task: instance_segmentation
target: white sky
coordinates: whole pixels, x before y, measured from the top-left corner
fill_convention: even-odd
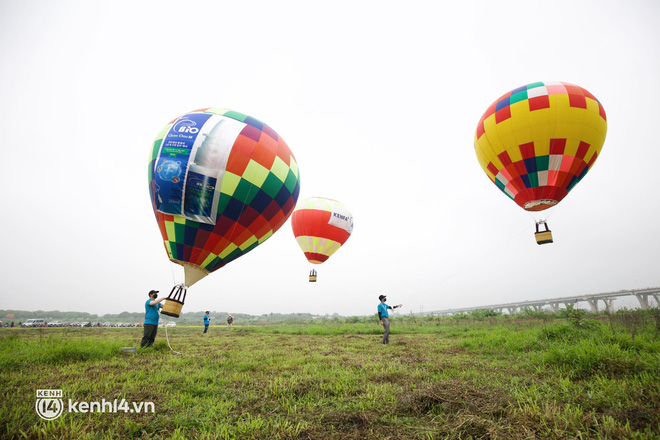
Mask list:
[[[0,183],[3,189],[0,309],[76,310],[102,314],[142,310],[147,290],[155,288],[166,294],[180,275],[167,258],[149,200],[146,165],[152,141],[167,122],[193,109],[221,106],[257,117],[283,137],[300,163],[301,197],[322,196],[341,200],[354,214],[356,228],[348,243],[318,269],[319,283],[308,283],[309,265],[294,239],[289,221],[267,242],[191,287],[184,311],[213,310],[237,313],[302,312],[359,315],[375,313],[378,294],[386,293],[390,304],[404,303],[403,313],[656,286],[660,286],[660,191],[658,187],[660,92],[660,3],[656,1],[458,1],[331,1],[71,1],[0,0],[0,129],[3,135]],[[577,84],[591,91],[604,105],[609,120],[604,150],[592,170],[558,206],[548,221],[556,243],[543,246],[535,244],[533,219],[491,183],[477,162],[472,140],[480,116],[501,94],[530,82],[559,80]]]

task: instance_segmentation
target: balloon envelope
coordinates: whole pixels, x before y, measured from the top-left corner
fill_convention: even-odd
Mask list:
[[[561,82],[537,82],[513,90],[502,96],[489,107],[479,121],[474,140],[474,145],[479,162],[491,181],[522,208],[529,211],[540,211],[558,204],[568,193],[589,171],[600,153],[605,139],[607,128],[606,114],[602,105],[590,92],[578,86]]]
[[[266,240],[284,224],[294,209],[300,189],[298,166],[292,153],[282,138],[267,125],[249,116],[225,109],[209,108],[188,113],[167,124],[153,143],[148,171],[150,193],[152,204],[168,256],[172,261],[184,266],[187,286],[248,252]]]
[[[322,264],[345,243],[353,231],[353,217],[347,207],[335,200],[318,197],[311,197],[305,199],[297,206],[292,215],[292,229],[298,243],[309,262],[316,264]]]

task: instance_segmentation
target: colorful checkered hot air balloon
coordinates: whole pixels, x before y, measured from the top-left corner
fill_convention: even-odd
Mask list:
[[[300,187],[298,166],[292,153],[282,138],[266,124],[243,114],[219,108],[208,108],[187,113],[165,126],[154,141],[148,171],[151,200],[169,259],[184,267],[185,282],[173,290],[162,313],[178,316],[188,287],[207,275],[248,252],[266,240],[284,224],[295,207]]]
[[[310,197],[299,203],[293,213],[291,222],[293,233],[306,258],[313,264],[320,264],[324,262],[332,255],[347,241],[353,230],[353,217],[349,210],[341,203],[335,200],[318,197]],[[312,270],[310,274],[310,281],[316,281],[316,271]]]
[[[509,197],[526,211],[542,211],[559,203],[568,193],[589,171],[599,155],[605,140],[607,128],[606,114],[602,105],[590,92],[578,86],[561,82],[537,82],[512,90],[495,101],[482,116],[477,127],[474,144],[478,160],[489,178]],[[537,242],[541,244],[553,242],[545,220],[540,220],[537,224]],[[538,231],[541,224],[545,225],[545,231]]]

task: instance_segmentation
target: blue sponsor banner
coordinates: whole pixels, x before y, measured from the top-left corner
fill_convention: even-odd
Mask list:
[[[154,173],[156,207],[158,211],[168,214],[177,215],[182,215],[183,210],[184,190],[185,179],[188,169],[191,153],[197,137],[206,121],[214,115],[207,113],[191,113],[177,119],[163,140],[156,163]]]

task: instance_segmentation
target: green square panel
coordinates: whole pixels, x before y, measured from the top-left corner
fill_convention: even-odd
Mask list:
[[[249,204],[258,192],[259,188],[252,184],[248,181],[241,178],[241,179],[237,187],[232,196],[235,199],[245,204]]]
[[[530,173],[527,175],[530,182],[531,188],[535,188],[539,186],[538,174],[536,173]]]
[[[174,239],[175,238],[176,242],[182,244],[184,243],[186,226],[183,224],[178,223],[174,223],[175,235]]]
[[[544,171],[549,170],[549,157],[550,156],[547,155],[543,156],[538,156],[536,159],[537,171]]]
[[[232,197],[226,194],[220,192],[220,196],[218,202],[217,213],[220,214],[225,211],[226,208]]]
[[[269,197],[274,198],[278,194],[283,184],[283,183],[278,177],[271,173],[270,173],[261,187],[261,190],[265,192]]]
[[[284,184],[291,193],[293,193],[298,182],[298,178],[295,175],[291,169]]]

